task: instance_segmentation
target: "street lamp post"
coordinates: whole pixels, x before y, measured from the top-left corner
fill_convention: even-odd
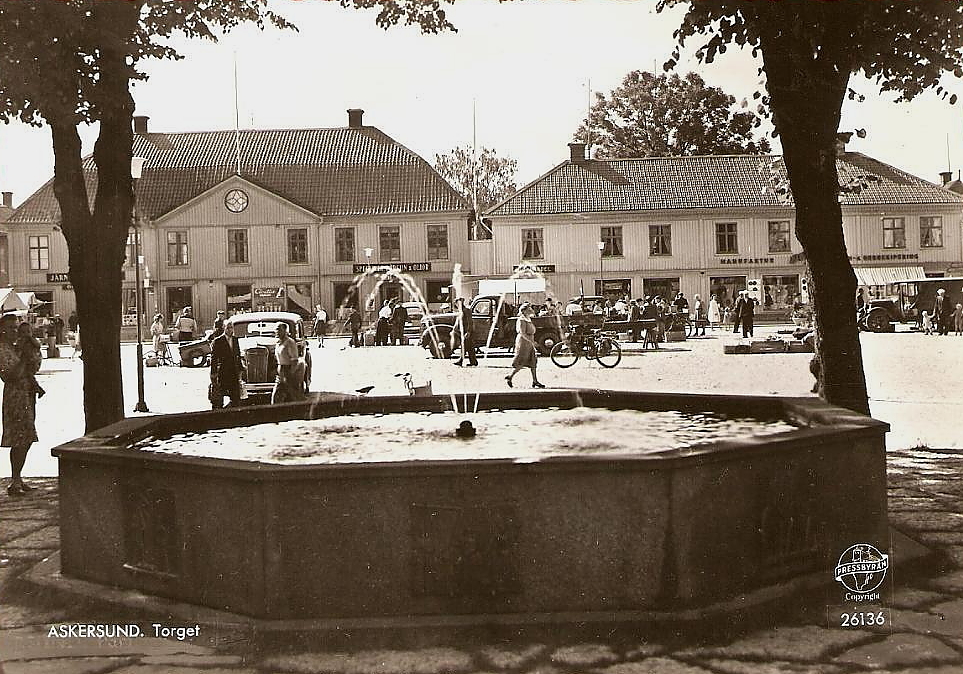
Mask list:
[[[132,224],[134,233],[135,301],[137,342],[136,349],[136,356],[138,400],[134,408],[134,412],[149,412],[145,399],[144,390],[143,352],[142,335],[142,292],[140,271],[142,260],[140,241],[140,230],[137,215],[137,185],[142,173],[144,158],[134,156],[131,160],[131,176],[133,183],[133,193]]]
[[[604,287],[603,262],[603,256],[605,248],[605,241],[598,241],[597,245],[599,252],[599,266],[600,272],[599,291],[599,295],[603,297],[605,296]]]
[[[366,263],[365,272],[370,271],[370,260],[373,253],[373,248],[367,247],[363,249],[366,259]],[[362,311],[368,313],[366,322],[372,320],[372,316],[370,314],[371,310],[369,307],[369,302],[367,297],[363,297],[364,303],[362,307]]]

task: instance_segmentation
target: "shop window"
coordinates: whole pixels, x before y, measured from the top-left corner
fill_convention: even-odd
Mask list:
[[[188,250],[188,234],[186,230],[173,230],[167,232],[167,254],[168,266],[187,266],[189,263]]]
[[[890,249],[902,249],[906,247],[905,234],[905,222],[904,218],[882,218],[883,236],[883,248]]]
[[[794,299],[799,292],[799,275],[763,275],[762,280],[763,287],[762,298],[763,308],[769,310],[788,310],[792,308]]]
[[[628,297],[631,299],[631,279],[598,279],[595,283],[595,294],[614,301],[620,298]]]
[[[449,302],[450,280],[426,280],[426,302],[436,304]]]
[[[53,316],[54,312],[53,291],[37,291],[33,294],[38,303],[36,307],[33,308],[33,312],[38,316],[48,318]]]
[[[439,225],[427,225],[427,246],[428,260],[447,260],[449,256],[448,243],[448,226],[444,224]]]
[[[544,240],[543,229],[539,228],[535,229],[522,229],[522,260],[531,260],[544,259]]]
[[[359,308],[359,295],[357,285],[349,281],[342,282],[334,282],[333,285],[335,307],[339,312],[339,316],[344,313],[339,310],[350,308]]]
[[[724,277],[710,277],[710,295],[715,295],[717,300],[721,306],[731,306],[735,302],[738,292],[747,288],[747,276],[726,276]]]
[[[728,222],[730,223],[715,223],[716,233],[716,254],[733,254],[738,253],[737,223]]]
[[[612,226],[610,227],[601,227],[600,234],[600,239],[604,245],[602,252],[602,257],[619,257],[623,256],[623,249],[622,226]]]
[[[247,284],[241,285],[226,285],[226,302],[225,304],[228,315],[252,311],[252,296],[251,285]]]
[[[770,221],[768,224],[768,231],[769,253],[775,253],[790,252],[791,248],[790,237],[790,221]]]
[[[304,228],[287,229],[287,260],[289,264],[306,264],[308,261],[308,230]]]
[[[31,270],[45,270],[49,269],[49,237],[46,235],[39,235],[35,236],[29,236],[28,240],[29,252],[29,262]]]
[[[249,264],[248,247],[248,231],[245,229],[230,229],[227,231],[228,237],[228,264]]]
[[[664,225],[649,225],[650,256],[671,256],[671,225],[666,224]]]
[[[379,253],[381,262],[395,262],[401,260],[400,243],[400,227],[396,226],[383,226],[379,228]]]
[[[354,228],[335,228],[335,261],[339,263],[352,263],[355,259],[355,232]]]
[[[680,280],[677,276],[672,278],[647,278],[643,279],[643,295],[651,297],[660,296],[670,301],[674,298],[679,291],[680,287]]]
[[[939,247],[943,247],[943,233],[942,218],[939,216],[922,216],[920,219],[920,244],[922,248]]]

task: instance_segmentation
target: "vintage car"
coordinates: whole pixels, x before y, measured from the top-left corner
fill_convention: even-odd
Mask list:
[[[277,344],[276,331],[278,324],[284,322],[288,327],[288,333],[297,343],[299,355],[304,365],[304,391],[308,392],[311,380],[312,364],[303,318],[296,313],[271,311],[235,314],[228,319],[228,323],[232,324],[240,347],[244,379],[248,396],[257,399],[269,396],[272,392],[277,373],[277,362],[275,356],[275,348]]]
[[[870,299],[858,319],[859,328],[871,332],[893,332],[897,323],[921,322],[921,311],[932,312],[938,290],[943,289],[950,308],[963,301],[963,277],[938,277],[931,278],[901,280],[892,284],[898,293],[893,296]]]

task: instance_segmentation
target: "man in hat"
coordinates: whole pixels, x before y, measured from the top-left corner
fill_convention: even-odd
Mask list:
[[[949,333],[952,311],[949,300],[945,297],[945,289],[939,287],[934,303],[932,315],[932,319],[936,326],[940,335],[946,335]]]

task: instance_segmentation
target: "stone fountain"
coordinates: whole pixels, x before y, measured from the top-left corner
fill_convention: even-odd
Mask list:
[[[786,420],[797,427],[782,433],[615,455],[439,459],[286,465],[259,461],[188,456],[139,449],[145,441],[181,434],[302,419],[409,412],[450,413],[454,397],[349,398],[125,420],[52,450],[59,460],[63,575],[262,619],[356,620],[373,618],[430,619],[457,616],[469,622],[603,616],[616,618],[715,605],[816,573],[829,578],[840,553],[857,542],[887,548],[884,423],[811,399],[585,391],[478,393],[473,428],[451,441],[463,448],[485,442],[485,411],[522,409],[679,410]]]

